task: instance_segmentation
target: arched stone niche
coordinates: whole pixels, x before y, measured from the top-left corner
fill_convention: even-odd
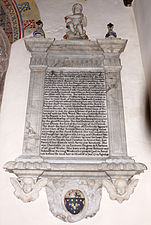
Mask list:
[[[5,164],[5,169],[11,173],[16,174],[17,178],[11,178],[11,182],[15,189],[15,195],[24,202],[29,202],[38,198],[41,188],[46,187],[47,194],[50,210],[54,216],[66,222],[75,222],[95,215],[99,209],[102,193],[102,188],[105,187],[111,199],[116,200],[120,203],[129,199],[139,181],[133,177],[145,171],[147,167],[141,163],[136,163],[133,159],[128,156],[127,152],[121,83],[120,74],[121,68],[120,53],[124,51],[127,41],[122,39],[99,39],[94,41],[86,40],[55,40],[37,37],[25,39],[25,44],[27,48],[31,53],[30,67],[31,71],[24,137],[23,150],[22,155],[15,160]]]

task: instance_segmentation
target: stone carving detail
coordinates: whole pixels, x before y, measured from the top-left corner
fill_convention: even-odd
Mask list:
[[[106,189],[108,191],[109,195],[112,200],[116,200],[120,203],[121,203],[125,200],[127,200],[131,197],[130,196],[134,191],[134,190],[138,183],[138,179],[133,180],[129,179],[131,180],[123,179],[117,179],[112,181],[105,179],[103,181],[103,185]]]
[[[33,65],[37,65],[40,66],[38,65],[42,66],[47,64],[46,59],[46,58],[41,55],[36,56],[38,55],[34,56],[31,58],[31,60],[30,64]]]
[[[47,182],[47,178],[43,178],[38,180],[36,178],[26,177],[24,178],[10,178],[12,184],[15,189],[14,193],[16,197],[23,201],[24,202],[28,202],[36,200],[39,196],[39,192],[45,185],[46,187]]]
[[[24,142],[24,148],[26,151],[27,152],[34,152],[38,149],[36,148],[39,148],[40,140],[40,136],[36,133],[32,127],[30,122],[26,121],[25,129]]]
[[[72,9],[73,15],[67,15],[65,18],[66,27],[68,30],[66,34],[65,36],[64,34],[64,39],[72,39],[70,40],[79,39],[88,39],[88,36],[86,35],[86,31],[82,28],[87,26],[87,20],[86,16],[84,16],[82,12],[83,8],[81,4],[77,3],[73,5]]]
[[[54,57],[49,58],[49,62],[48,60],[49,66],[57,68],[58,67],[69,67],[73,68],[80,67],[78,68],[89,67],[98,68],[103,66],[103,62],[102,58],[96,57],[97,56],[93,57],[92,55],[92,57],[87,59],[83,58],[73,57],[75,58],[63,57],[58,57],[57,59]]]
[[[118,171],[134,171],[134,175],[142,172],[148,168],[143,164],[139,163],[137,163],[132,160],[132,163],[130,159],[129,158],[129,163],[127,159],[116,159],[106,158],[105,160],[101,160],[101,163],[97,164],[96,163],[90,164],[88,163],[84,164],[83,162],[83,168],[86,168],[86,170],[91,170],[93,166],[93,170],[96,171],[112,171],[112,170],[117,172]],[[12,172],[12,171],[17,169],[22,171],[23,170],[26,168],[30,169],[28,170],[32,170],[34,169],[39,171],[40,170],[48,170],[50,171],[55,170],[55,171],[59,169],[57,164],[55,163],[50,163],[45,160],[40,163],[35,161],[33,163],[31,160],[29,164],[29,158],[28,161],[10,161],[5,164],[4,167],[7,171]],[[72,164],[72,169],[76,171],[79,170],[80,163],[79,165],[78,162],[76,164]],[[71,170],[71,164],[69,167],[69,164],[67,168],[66,164],[63,168],[64,172],[65,171]]]
[[[53,215],[62,220],[66,222],[76,222],[84,218],[86,218],[94,216],[97,212],[99,210],[101,197],[102,193],[101,188],[101,184],[98,179],[88,178],[83,179],[83,178],[58,178],[50,180],[49,181],[46,188],[47,194],[50,210],[53,214]],[[81,191],[84,195],[85,199],[85,204],[83,209],[80,213],[76,215],[72,215],[66,208],[64,204],[64,198],[67,192],[72,189],[77,189]]]

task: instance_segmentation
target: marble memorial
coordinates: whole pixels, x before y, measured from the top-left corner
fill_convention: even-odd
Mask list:
[[[66,222],[76,222],[82,219],[94,216],[99,210],[103,186],[107,191],[111,199],[116,200],[120,203],[129,199],[139,181],[133,177],[147,170],[144,164],[136,162],[128,156],[127,152],[124,117],[121,82],[120,75],[121,68],[120,54],[124,51],[127,41],[119,38],[99,39],[94,41],[81,39],[63,40],[57,40],[41,37],[37,38],[33,37],[24,39],[27,50],[31,52],[30,68],[31,72],[26,119],[23,148],[23,153],[14,161],[7,162],[4,167],[8,172],[16,174],[17,178],[11,178],[11,182],[15,189],[15,196],[25,202],[33,201],[38,198],[40,190],[45,187],[48,199],[50,210],[54,216]]]

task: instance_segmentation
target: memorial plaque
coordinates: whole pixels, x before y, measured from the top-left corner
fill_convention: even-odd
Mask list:
[[[22,155],[15,160],[7,162],[4,167],[7,171],[17,176],[11,178],[11,183],[15,189],[14,194],[24,202],[29,202],[37,199],[42,188],[46,187],[46,191],[50,210],[54,216],[66,222],[71,223],[79,221],[85,218],[92,217],[99,211],[102,194],[102,189],[104,186],[112,200],[116,200],[120,203],[129,199],[139,180],[132,177],[146,171],[146,166],[141,163],[136,163],[127,153],[123,105],[120,73],[121,69],[120,54],[124,49],[127,41],[119,38],[115,39],[98,39],[97,41],[83,40],[56,40],[44,38],[34,38],[25,39],[27,49],[33,54],[30,63],[31,72],[30,80],[24,137],[23,150]],[[79,10],[79,5],[75,4]]]
[[[53,72],[47,73],[45,77],[44,92],[44,100],[42,120],[41,145],[41,155],[52,156],[94,156],[107,157],[109,156],[108,135],[107,112],[106,93],[105,74],[100,72]]]

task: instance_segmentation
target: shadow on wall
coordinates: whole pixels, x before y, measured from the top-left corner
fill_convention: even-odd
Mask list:
[[[145,108],[145,112],[146,126],[150,134],[151,134],[151,78],[149,80],[147,80],[147,84],[148,84],[146,92],[146,97]],[[147,77],[151,77],[149,76]]]
[[[149,132],[151,133],[151,95],[150,97],[147,91],[146,96],[145,109],[145,113],[146,125]]]

